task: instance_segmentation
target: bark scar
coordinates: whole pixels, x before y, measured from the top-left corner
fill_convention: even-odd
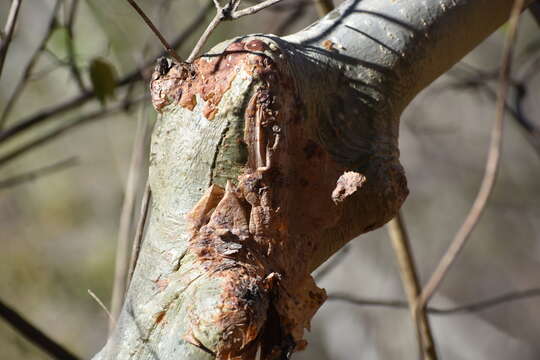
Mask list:
[[[336,186],[332,193],[332,199],[336,205],[337,204],[343,202],[345,199],[353,194],[362,187],[366,180],[365,176],[357,172],[351,171],[342,174],[337,181]]]

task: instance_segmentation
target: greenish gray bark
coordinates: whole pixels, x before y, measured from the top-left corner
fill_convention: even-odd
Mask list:
[[[384,224],[394,216],[407,195],[406,181],[398,156],[399,115],[414,96],[508,19],[512,0],[387,0],[347,1],[317,23],[296,34],[283,38],[261,35],[236,39],[218,46],[209,55],[198,60],[192,69],[177,68],[165,76],[156,75],[153,83],[154,103],[162,114],[153,135],[149,177],[153,200],[142,249],[117,327],[104,348],[94,359],[252,359],[259,350],[263,359],[284,358],[289,352],[303,348],[302,331],[324,299],[324,292],[316,288],[308,274],[354,237]],[[204,68],[211,62],[220,72]],[[198,89],[187,88],[190,82]]]

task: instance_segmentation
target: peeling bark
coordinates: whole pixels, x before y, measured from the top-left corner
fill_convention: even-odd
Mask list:
[[[245,36],[222,44],[190,65],[183,64],[155,72],[151,84],[153,105],[162,114],[152,138],[149,181],[154,198],[142,250],[117,328],[96,359],[253,359],[259,350],[262,359],[283,359],[306,346],[304,331],[327,295],[315,285],[310,273],[348,241],[391,220],[408,194],[404,172],[399,160],[398,140],[399,114],[414,95],[465,54],[506,19],[512,2],[500,0],[435,0],[423,2],[366,0],[348,1],[318,23],[297,34],[282,39],[269,35]]]

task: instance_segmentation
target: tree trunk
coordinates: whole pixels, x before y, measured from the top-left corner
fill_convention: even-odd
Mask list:
[[[244,36],[221,44],[191,65],[178,65],[155,72],[151,85],[154,106],[161,114],[152,138],[149,179],[153,200],[141,252],[117,327],[102,351],[93,359],[254,359],[258,351],[262,359],[283,359],[306,346],[302,333],[325,298],[325,291],[316,287],[310,273],[352,238],[383,225],[395,215],[408,194],[405,175],[399,160],[398,135],[400,113],[413,97],[508,19],[512,0],[430,0],[418,1],[390,0],[347,1],[317,23],[296,34],[282,38],[271,35]]]

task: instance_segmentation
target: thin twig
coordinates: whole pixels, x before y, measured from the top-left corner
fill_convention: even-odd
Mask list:
[[[145,143],[147,128],[147,120],[144,115],[145,111],[144,105],[141,109],[135,133],[135,139],[133,144],[131,160],[124,195],[124,199],[121,212],[118,236],[115,266],[115,271],[111,307],[112,315],[109,324],[109,332],[114,328],[115,322],[120,313],[126,291],[129,271],[130,253],[130,245],[131,233],[136,203],[137,190],[145,160]]]
[[[191,63],[196,57],[198,55],[210,36],[224,18],[222,13],[218,8],[218,11],[197,42],[189,56],[186,61],[187,63]]]
[[[314,275],[314,279],[317,281],[321,280],[339,265],[340,265],[350,251],[350,246],[345,246],[329,260],[328,264],[323,267]]]
[[[19,334],[55,359],[64,360],[77,360],[80,359],[61,345],[52,339],[32,324],[13,309],[8,306],[0,300],[0,317],[13,327]]]
[[[129,285],[131,283],[140,252],[142,244],[146,221],[150,210],[151,198],[151,191],[149,183],[147,182],[143,193],[143,197],[141,202],[141,206],[139,219],[137,224],[136,231],[132,246],[132,251],[130,261],[127,284]]]
[[[517,35],[518,19],[524,4],[524,0],[515,0],[509,22],[509,28],[500,70],[500,83],[496,108],[496,117],[492,132],[489,150],[484,177],[477,196],[469,213],[466,219],[453,240],[451,244],[421,293],[417,304],[418,308],[424,308],[439,286],[462,249],[481,216],[494,187],[499,165],[501,151],[505,101],[508,92],[512,56],[515,40]]]
[[[254,14],[260,11],[276,4],[284,0],[267,0],[259,4],[255,5],[254,5],[245,9],[234,11],[230,16],[231,19],[237,19],[246,16]]]
[[[50,119],[79,107],[94,99],[96,95],[92,89],[86,92],[73,97],[67,100],[40,111],[18,122],[0,133],[0,143],[4,142]],[[212,2],[209,2],[207,6],[204,8],[193,18],[191,22],[173,42],[173,47],[176,48],[183,44],[188,37],[198,28],[207,15],[213,8]],[[134,82],[143,79],[143,70],[149,68],[154,68],[156,58],[166,55],[165,51],[152,57],[140,68],[138,68],[124,76],[117,82],[116,87],[121,88]]]
[[[8,100],[2,113],[0,116],[0,129],[2,128],[12,109],[16,102],[19,98],[28,82],[31,78],[32,72],[41,54],[43,53],[52,34],[57,25],[57,16],[62,0],[56,0],[49,22],[47,29],[39,45],[32,55],[24,70],[22,75],[13,92]]]
[[[266,8],[283,1],[284,0],[268,0],[256,5],[240,10],[236,10],[240,3],[240,0],[230,0],[225,6],[221,6],[218,0],[214,0],[214,4],[216,8],[216,14],[199,39],[186,61],[187,63],[191,63],[199,54],[213,32],[222,21],[239,19],[244,16],[251,15]]]
[[[20,8],[23,0],[12,0],[12,1],[5,28],[4,32],[4,36],[2,42],[0,46],[0,78],[1,78],[3,67],[8,50],[12,39]]]
[[[96,302],[103,310],[106,314],[109,320],[113,322],[114,322],[114,320],[111,315],[111,314],[105,305],[93,291],[89,289],[87,289],[88,294],[93,298]]]
[[[510,292],[488,299],[468,304],[448,308],[430,307],[432,306],[425,307],[428,314],[444,316],[442,315],[466,314],[488,310],[488,309],[515,301],[531,299],[536,297],[540,297],[540,288],[533,288],[521,291]],[[348,294],[336,292],[328,295],[328,301],[342,301],[361,306],[370,306],[400,309],[406,309],[410,306],[407,301],[399,300],[369,299],[356,297]]]
[[[23,184],[28,182],[33,181],[44,176],[52,174],[76,165],[78,161],[76,157],[71,157],[61,161],[21,174],[2,180],[0,180],[0,190]]]
[[[531,62],[520,75],[517,80],[512,80],[514,106],[513,107],[507,102],[505,102],[505,110],[513,118],[523,131],[525,138],[533,148],[538,156],[540,156],[540,130],[526,115],[523,110],[523,103],[527,94],[527,83],[530,82],[537,70],[537,66],[540,62],[540,56]],[[463,69],[466,77],[451,84],[450,88],[460,90],[465,89],[469,89],[473,90],[478,89],[488,96],[490,100],[497,101],[497,91],[492,89],[488,83],[493,77],[492,72],[486,73],[467,64],[463,63],[469,69]],[[458,72],[461,69],[457,68],[448,74],[461,77]]]
[[[72,4],[69,13],[68,19],[66,23],[66,32],[67,30],[66,44],[68,59],[69,66],[73,79],[74,77],[75,82],[79,88],[80,92],[85,92],[86,88],[82,79],[82,77],[76,62],[74,43],[74,28],[77,10],[78,8],[79,0],[72,0]]]
[[[0,167],[15,159],[23,154],[40,146],[50,141],[68,131],[80,125],[88,123],[116,113],[123,112],[125,104],[123,102],[112,107],[101,109],[81,116],[67,122],[41,135],[34,139],[29,141],[0,157]],[[148,100],[148,97],[145,96],[138,98],[131,101],[132,105]]]
[[[182,63],[182,60],[171,45],[167,41],[162,35],[159,30],[155,27],[151,20],[148,18],[144,12],[137,4],[134,0],[127,0],[128,2],[141,17],[158,38],[169,54],[173,58],[179,63]]]
[[[390,221],[387,226],[388,231],[399,266],[400,274],[405,292],[407,297],[412,320],[416,324],[417,338],[422,356],[425,360],[435,360],[438,358],[431,328],[429,321],[423,308],[417,308],[416,303],[417,297],[420,293],[421,289],[407,231],[405,225],[401,212],[398,212],[395,218]],[[419,311],[418,315],[415,311]],[[419,321],[415,321],[418,317]]]

